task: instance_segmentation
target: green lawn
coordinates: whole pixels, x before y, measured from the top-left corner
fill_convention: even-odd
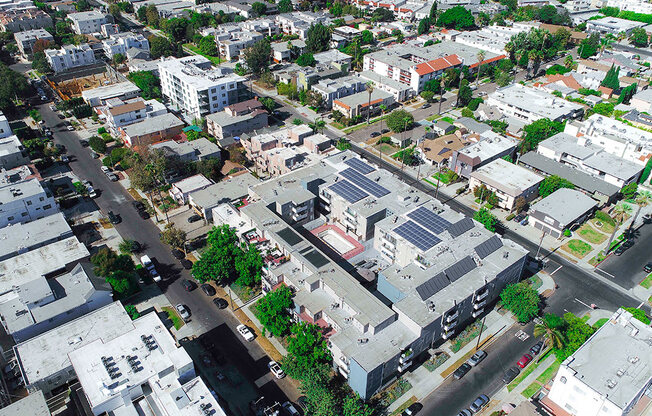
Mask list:
[[[438,184],[434,183],[428,179],[427,178],[423,178],[421,179],[431,185],[436,187],[437,185]]]
[[[455,118],[454,120],[453,118],[449,116],[444,116],[446,117],[442,117],[441,120],[444,121],[449,122],[447,123],[453,124],[455,122]]]
[[[610,319],[606,318],[602,318],[597,321],[596,322],[593,326],[595,329],[599,328],[605,324]]]
[[[528,386],[522,393],[523,396],[529,399],[531,397],[541,388],[540,384],[536,382],[534,382]]]
[[[166,313],[173,324],[174,328],[178,330],[185,324],[182,318],[180,317],[175,309],[171,307],[162,307],[162,310]]]
[[[587,224],[585,224],[577,232],[579,235],[590,243],[595,244],[599,244],[603,242],[607,239],[607,236],[597,231]]]
[[[615,225],[615,222],[611,223],[602,222],[602,221],[595,218],[594,218],[589,221],[590,225],[591,224],[597,229],[608,234],[612,233],[614,229]]]
[[[431,176],[436,179],[439,178],[440,181],[447,185],[456,180],[457,180],[458,176],[455,172],[449,169],[443,172],[437,172]]]
[[[218,66],[222,63],[226,61],[225,60],[218,57],[215,57],[203,54],[199,49],[191,43],[186,43],[182,45],[195,53],[208,58],[214,65]]]
[[[651,273],[639,284],[646,289],[649,289],[651,286],[652,288],[652,273]]]
[[[532,362],[529,366],[516,377],[507,387],[508,391],[510,392],[535,370],[537,369],[539,364],[535,362]]]
[[[556,360],[543,372],[538,376],[536,380],[543,385],[544,385],[549,382],[556,373],[560,366],[560,361]]]
[[[440,115],[436,114],[426,117],[427,122],[428,121],[432,121],[436,120],[440,118]]]
[[[581,240],[577,239],[572,239],[562,246],[562,249],[568,252],[574,256],[580,258],[582,258],[588,254],[592,249],[591,245]]]

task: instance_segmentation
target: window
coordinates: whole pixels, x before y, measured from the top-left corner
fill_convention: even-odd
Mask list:
[[[44,205],[43,208],[45,210],[51,209],[52,207],[52,205],[50,204],[46,204],[48,205]]]
[[[27,205],[30,206],[28,205],[32,205],[32,201],[27,201]]]
[[[26,212],[25,212],[21,213],[22,218],[23,217],[25,217],[29,214]]]
[[[44,197],[39,197],[39,201],[44,201]]]
[[[6,219],[9,221],[13,221],[15,218],[12,216],[11,216]]]

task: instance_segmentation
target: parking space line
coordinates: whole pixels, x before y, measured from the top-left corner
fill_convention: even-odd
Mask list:
[[[552,276],[553,275],[563,267],[563,266],[560,265],[559,267],[549,274]]]

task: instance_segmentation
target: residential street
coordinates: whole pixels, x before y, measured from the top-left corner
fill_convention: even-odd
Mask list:
[[[621,256],[611,255],[599,265],[599,269],[606,273],[606,277],[612,280],[625,289],[629,289],[636,286],[648,275],[643,271],[643,267],[650,261],[650,247],[652,247],[652,224],[647,223],[633,233],[634,245],[625,251]]]

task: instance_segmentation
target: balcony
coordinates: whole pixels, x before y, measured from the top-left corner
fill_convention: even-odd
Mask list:
[[[478,303],[474,303],[473,305],[473,309],[476,310],[483,308],[487,303],[486,300]]]
[[[394,250],[396,246],[395,243],[393,243],[384,236],[381,239],[382,244],[383,242],[383,246],[385,246]]]
[[[303,204],[298,206],[294,205],[292,208],[293,213],[298,214],[299,214],[307,210],[307,205]]]
[[[357,223],[353,223],[348,217],[345,217],[344,222],[344,224],[348,226],[350,229],[355,230],[357,227]]]
[[[478,310],[474,310],[476,311],[472,312],[472,317],[475,318],[476,318],[481,315],[484,311],[484,309],[480,309]]]
[[[457,321],[453,321],[448,323],[447,323],[443,326],[444,330],[448,332],[449,331],[454,328],[457,324]]]
[[[489,290],[485,289],[485,290],[476,295],[474,299],[474,302],[479,302],[486,298],[489,294]]]
[[[449,323],[455,320],[456,320],[459,315],[459,314],[456,310],[455,312],[447,316],[446,315],[445,322],[448,323]]]
[[[338,366],[338,369],[341,375],[346,379],[350,378],[348,372],[341,367]]]
[[[404,363],[400,364],[399,364],[398,368],[397,368],[399,372],[402,372],[406,370],[411,366],[412,362],[411,360]]]
[[[319,196],[321,199],[325,201],[330,203],[330,199],[331,199],[329,194],[324,193],[320,193]]]
[[[414,356],[414,352],[410,349],[408,349],[408,350],[402,353],[399,359],[399,363],[402,364],[409,362],[412,358]]]

